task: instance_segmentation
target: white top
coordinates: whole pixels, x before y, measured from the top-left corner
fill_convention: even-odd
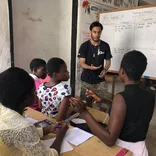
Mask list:
[[[39,82],[40,82],[40,79],[35,75],[31,73],[29,75],[35,80]]]
[[[42,128],[38,129],[36,129],[34,125],[33,125],[27,121],[18,113],[8,108],[7,108],[0,104],[0,155],[5,156],[58,156],[58,154],[56,150],[51,148],[45,147],[42,143],[40,139],[42,136],[43,138],[43,130]]]

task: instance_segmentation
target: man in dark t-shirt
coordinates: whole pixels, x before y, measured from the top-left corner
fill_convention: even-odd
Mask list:
[[[111,60],[112,56],[110,50],[109,44],[101,40],[100,39],[101,33],[103,29],[103,27],[100,22],[94,21],[90,26],[91,39],[83,43],[80,47],[79,51],[78,56],[80,59],[80,64],[83,69],[83,71],[81,75],[81,82],[82,80],[81,87],[81,98],[84,98],[85,94],[85,90],[88,89],[94,90],[98,95],[105,96],[109,98],[112,96],[107,92],[108,88],[108,87],[105,81],[105,75],[109,68],[111,64]],[[107,112],[108,108],[107,105],[103,104],[99,104],[99,107],[103,107]],[[90,106],[92,106],[92,100],[87,100],[87,104]]]

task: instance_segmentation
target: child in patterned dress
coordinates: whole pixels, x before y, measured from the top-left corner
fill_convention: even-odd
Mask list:
[[[49,82],[46,82],[41,85],[38,90],[37,95],[40,100],[41,104],[41,112],[51,117],[54,117],[59,121],[66,119],[67,116],[69,103],[70,91],[69,92],[70,87],[66,84],[61,81],[67,81],[69,78],[69,73],[67,69],[67,65],[66,64],[62,59],[54,57],[55,58],[52,58],[48,61],[47,66],[48,76],[49,74],[50,78]]]

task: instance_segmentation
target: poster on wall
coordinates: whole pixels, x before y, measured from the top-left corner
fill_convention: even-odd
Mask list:
[[[10,44],[10,30],[9,17],[9,13],[8,0],[1,0],[0,5],[0,23],[1,21],[0,26],[0,73],[10,67],[11,67],[11,61]]]
[[[80,0],[79,3],[79,19],[80,25],[79,25],[81,32],[80,37],[82,38],[78,40],[81,42],[83,42],[89,39],[90,37],[89,31],[89,27],[92,22],[96,20],[98,20],[98,13],[102,11],[106,11],[112,9],[126,7],[137,6],[138,4],[138,0]],[[79,43],[78,44],[79,46]]]
[[[93,1],[100,4],[105,5],[111,6],[117,8],[124,8],[138,6],[138,0],[91,0]]]
[[[81,1],[82,5],[82,8],[80,8],[81,12],[81,20],[82,22],[80,36],[81,34],[81,42],[85,42],[86,40],[90,39],[90,35],[89,31],[90,32],[89,28],[91,23],[94,21],[98,20],[98,13],[105,10],[104,8],[103,8],[99,5],[95,3],[93,3],[89,1]],[[85,5],[87,6],[83,5],[84,3],[84,2],[89,2]]]

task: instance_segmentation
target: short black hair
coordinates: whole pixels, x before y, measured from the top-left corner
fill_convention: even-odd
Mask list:
[[[15,67],[13,67],[6,70],[0,74],[0,100],[1,104],[13,110],[17,111],[19,107],[24,101],[29,93],[30,93],[34,86],[35,86],[34,81],[25,70]]]
[[[50,59],[47,63],[47,68],[48,74],[51,78],[54,72],[55,73],[56,73],[60,71],[60,69],[61,65],[65,64],[64,60],[63,60],[60,58],[54,57]]]
[[[100,27],[102,31],[103,29],[103,27],[101,23],[97,21],[93,22],[90,26],[90,31],[95,27]]]
[[[34,71],[32,70],[37,69],[47,64],[46,63],[43,59],[38,58],[34,58],[30,63],[30,65],[29,66],[31,71]]]
[[[129,79],[129,80],[138,81],[139,81],[146,68],[147,64],[147,59],[145,55],[139,51],[134,50],[132,51],[131,51],[125,54],[121,62],[121,69],[122,67],[125,71]]]

